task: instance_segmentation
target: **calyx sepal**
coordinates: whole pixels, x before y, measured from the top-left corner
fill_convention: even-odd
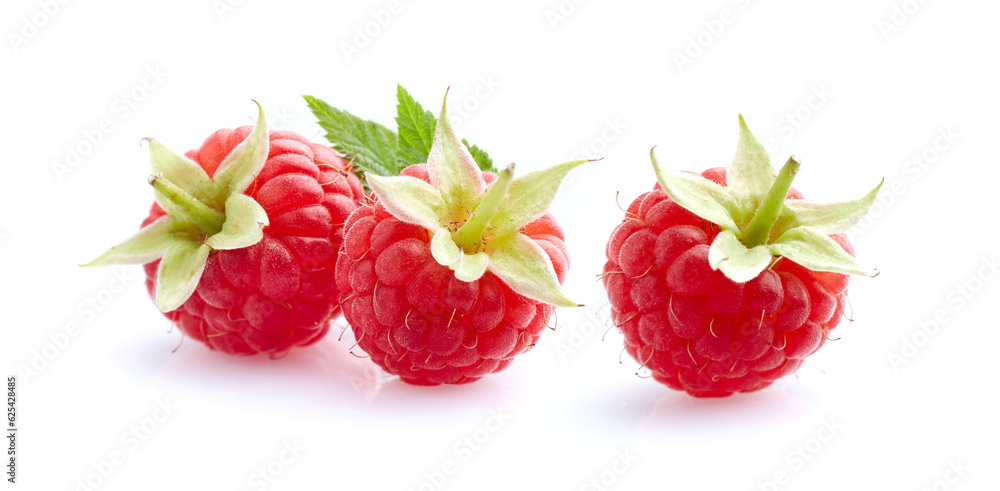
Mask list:
[[[652,149],[651,160],[660,185],[671,199],[692,213],[718,226],[720,230],[710,247],[709,262],[712,268],[720,271],[733,281],[742,283],[754,278],[778,257],[785,257],[812,270],[868,276],[878,275],[877,270],[862,265],[840,247],[829,235],[846,231],[862,219],[874,203],[882,182],[863,197],[851,201],[823,203],[785,198],[799,165],[794,155],[779,172],[772,167],[769,154],[739,115],[740,135],[734,160],[727,169],[726,186],[719,185],[701,176],[665,170],[660,164]]]
[[[480,169],[467,147],[455,133],[448,119],[446,94],[426,162],[430,183],[411,177],[366,175],[367,183],[387,211],[398,219],[427,229],[431,236],[430,248],[435,261],[451,269],[457,279],[468,282],[478,280],[489,270],[514,291],[526,297],[558,306],[579,306],[563,293],[550,258],[536,242],[521,232],[520,228],[541,216],[552,202],[562,181],[570,170],[589,160],[572,161],[513,178],[514,164],[500,172],[496,181],[487,186]]]
[[[259,203],[244,193],[253,183],[268,158],[269,140],[263,108],[255,101],[258,108],[257,122],[249,135],[227,155],[212,178],[194,161],[151,138],[144,139],[149,145],[152,173],[149,182],[154,188],[156,200],[166,214],[140,230],[131,237],[83,266],[97,266],[113,264],[143,264],[160,259],[155,290],[155,302],[162,312],[169,312],[179,307],[193,294],[199,283],[209,256],[213,250],[228,250],[249,247],[262,240],[264,228],[269,224],[268,216]]]

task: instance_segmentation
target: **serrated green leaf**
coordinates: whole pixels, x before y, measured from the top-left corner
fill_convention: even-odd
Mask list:
[[[727,170],[727,187],[740,199],[747,200],[754,205],[765,196],[778,175],[770,161],[769,154],[761,143],[750,130],[741,114],[738,116],[740,132],[736,154],[732,163]]]
[[[493,160],[489,156],[486,151],[470,143],[465,139],[462,140],[479,167],[483,171],[497,173],[500,171],[494,166]]]
[[[393,176],[387,177],[370,174],[366,176],[367,182],[386,210],[399,220],[420,226],[432,231],[436,231],[441,228],[441,222],[447,215],[447,209],[439,192],[425,181],[410,176]]]
[[[863,266],[841,248],[839,244],[828,236],[806,227],[798,227],[786,231],[771,244],[767,246],[773,254],[785,257],[813,271],[822,271],[869,276],[874,276],[878,274],[877,270]]]
[[[736,203],[728,189],[700,176],[668,171],[660,166],[653,150],[651,150],[650,155],[657,178],[665,193],[674,201],[682,207],[702,218],[716,224],[724,229],[737,230],[738,228],[733,216],[737,208]]]
[[[208,245],[191,242],[179,242],[170,247],[166,252],[159,266],[156,283],[155,301],[160,310],[165,313],[179,308],[195,291],[205,268],[211,249]]]
[[[258,118],[251,133],[227,155],[216,171],[214,177],[215,195],[210,199],[214,202],[205,203],[217,209],[222,206],[227,196],[243,193],[254,181],[266,162],[269,150],[269,137],[263,109],[261,105],[255,101],[258,107]]]
[[[163,216],[140,230],[130,238],[113,247],[98,257],[82,266],[100,266],[114,264],[143,264],[161,258],[169,248],[178,243],[191,240],[192,235],[176,230],[174,221],[169,216]]]
[[[859,222],[866,215],[876,199],[879,191],[884,182],[884,180],[863,197],[852,201],[828,203],[822,203],[805,200],[785,200],[784,205],[784,210],[775,228],[782,232],[792,228],[804,226],[822,234],[828,235],[844,232]]]
[[[263,228],[270,223],[266,212],[256,200],[244,194],[234,194],[228,198],[225,204],[225,214],[226,218],[221,231],[208,238],[206,244],[214,249],[221,250],[238,249],[248,247],[261,241],[263,237]]]
[[[534,171],[513,179],[508,192],[509,197],[501,202],[499,209],[492,223],[496,230],[496,236],[501,237],[514,233],[521,227],[544,214],[554,199],[561,183],[570,171],[590,160],[576,160],[556,165],[545,169]]]
[[[516,293],[535,300],[563,307],[576,307],[581,305],[567,298],[562,291],[550,258],[536,242],[523,234],[517,232],[509,240],[501,242],[490,256],[488,269]]]
[[[421,105],[413,99],[402,85],[397,85],[397,115],[396,120],[398,127],[398,154],[407,164],[425,163],[433,142],[436,126],[436,119],[432,113],[423,109]]]
[[[326,137],[332,145],[359,169],[366,173],[384,176],[393,176],[398,174],[402,167],[398,155],[398,138],[395,132],[375,122],[364,120],[346,111],[336,109],[320,99],[307,95],[303,96],[314,115],[318,118],[320,126],[327,132]]]
[[[397,147],[397,160],[400,171],[409,165],[425,163],[427,158],[427,154],[424,154],[413,148],[408,146],[406,147]]]
[[[773,253],[764,246],[757,246],[749,249],[739,240],[732,230],[723,230],[716,236],[711,245],[708,257],[709,263],[712,269],[719,270],[728,278],[737,283],[745,283],[755,278],[770,265]]]

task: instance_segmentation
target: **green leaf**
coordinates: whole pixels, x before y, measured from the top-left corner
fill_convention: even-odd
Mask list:
[[[482,195],[486,185],[478,166],[468,150],[455,133],[447,117],[447,96],[446,94],[437,125],[433,144],[428,155],[427,164],[431,185],[438,189],[447,209],[455,211],[463,210],[470,212],[475,209],[478,198]]]
[[[549,257],[537,243],[522,233],[516,233],[508,240],[499,242],[489,258],[488,270],[494,274],[516,293],[535,300],[563,307],[575,307],[581,306],[564,295],[560,286],[554,268]]]
[[[217,250],[238,249],[248,247],[261,241],[263,237],[263,228],[270,223],[266,212],[256,200],[244,194],[234,194],[228,198],[225,204],[225,221],[221,231],[208,238],[206,244]]]
[[[824,271],[837,273],[862,275],[872,277],[878,274],[877,270],[864,267],[845,251],[830,237],[807,227],[798,227],[789,230],[784,233],[773,243],[767,246],[773,254],[785,257],[813,271]]]
[[[771,163],[769,155],[765,148],[749,129],[742,115],[739,115],[739,126],[740,132],[736,154],[732,163],[727,171],[727,186],[739,199],[748,200],[754,207],[764,197],[777,177],[777,173]]]
[[[170,247],[178,243],[191,240],[190,235],[176,230],[176,223],[168,216],[163,216],[140,230],[130,238],[113,247],[98,257],[82,266],[101,266],[113,264],[144,264],[162,257]]]
[[[508,191],[509,197],[501,202],[498,212],[492,221],[492,225],[496,228],[496,236],[501,237],[514,233],[521,227],[544,214],[554,199],[561,183],[569,172],[580,165],[589,162],[589,160],[575,160],[525,174],[513,180]]]
[[[222,206],[229,195],[243,193],[254,181],[266,162],[269,150],[269,138],[263,109],[260,104],[255,101],[259,111],[256,123],[251,133],[227,155],[216,171],[214,179],[216,193],[213,199],[222,203],[206,203],[215,208]]]
[[[427,159],[427,154],[423,153],[423,154],[411,147],[399,147],[397,150],[397,159],[399,171],[410,165],[425,163]]]
[[[361,119],[345,111],[334,108],[322,100],[307,95],[303,96],[314,115],[318,118],[320,126],[327,132],[326,137],[334,147],[358,168],[366,173],[384,176],[396,176],[402,168],[397,153],[398,146],[396,133],[377,123]]]
[[[654,169],[660,184],[666,194],[674,201],[682,207],[702,218],[716,224],[722,228],[734,231],[738,228],[733,216],[737,206],[729,190],[699,175],[693,175],[668,171],[661,168],[653,150],[650,154]]]
[[[370,174],[365,177],[369,185],[387,211],[399,220],[420,226],[432,231],[436,231],[441,228],[441,221],[447,217],[447,209],[439,192],[429,184],[422,180],[413,177],[405,176],[386,177]]]
[[[851,201],[828,203],[822,203],[804,200],[785,200],[784,205],[784,212],[777,225],[782,232],[792,228],[804,226],[825,235],[840,233],[849,229],[860,221],[866,215],[876,199],[879,191],[884,182],[884,178],[882,182],[861,198]]]
[[[206,265],[211,249],[208,245],[189,242],[178,242],[168,249],[159,266],[156,284],[155,301],[160,310],[165,313],[177,309],[191,296],[197,287]]]
[[[739,240],[732,230],[723,230],[716,236],[711,245],[708,258],[710,266],[715,270],[721,270],[726,277],[737,283],[745,283],[755,278],[770,265],[772,258],[772,252],[765,246],[757,246],[749,249]]]
[[[397,115],[396,120],[398,127],[398,148],[397,152],[402,161],[408,164],[425,163],[430,150],[433,143],[436,125],[436,119],[432,113],[423,109],[421,105],[413,99],[402,85],[397,85]]]
[[[486,151],[470,143],[465,139],[461,140],[465,145],[481,170],[489,172],[498,173],[498,169],[494,165],[493,161],[486,152]]]

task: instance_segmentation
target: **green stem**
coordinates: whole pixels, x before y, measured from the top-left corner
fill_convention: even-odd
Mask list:
[[[770,232],[779,217],[783,207],[785,199],[800,165],[795,156],[791,156],[781,169],[776,179],[750,221],[741,233],[741,241],[746,247],[750,248],[767,243]]]
[[[213,235],[222,230],[225,219],[225,214],[210,207],[159,174],[154,172],[149,178],[148,182],[161,196],[178,206],[183,213],[192,220],[208,235]]]
[[[454,242],[468,252],[473,249],[481,240],[484,232],[497,212],[502,202],[506,197],[513,178],[515,165],[512,163],[500,173],[498,177],[469,219],[453,235]]]

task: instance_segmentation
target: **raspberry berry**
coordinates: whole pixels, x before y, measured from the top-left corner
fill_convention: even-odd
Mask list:
[[[273,356],[317,341],[327,332],[330,319],[336,314],[339,295],[334,279],[337,252],[343,239],[343,224],[363,197],[359,179],[350,172],[343,158],[331,149],[288,131],[267,132],[262,108],[255,127],[217,130],[197,149],[180,156],[156,140],[148,139],[153,173],[149,181],[156,191],[156,201],[138,233],[87,265],[145,264],[147,290],[165,316],[175,322],[182,332],[214,349],[241,356],[265,352]]]
[[[578,306],[561,292],[560,286],[569,267],[564,235],[555,220],[545,212],[565,174],[585,161],[573,161],[513,179],[513,163],[498,175],[480,170],[468,149],[454,133],[443,106],[426,164],[409,165],[397,176],[366,175],[374,196],[372,206],[359,208],[346,223],[343,249],[337,264],[337,287],[342,290],[343,310],[359,345],[379,367],[411,384],[427,385],[468,383],[505,368],[515,356],[532,348],[552,316],[555,306]]]
[[[881,184],[857,201],[827,204],[808,201],[790,185],[799,165],[794,157],[776,174],[764,149],[739,117],[741,133],[736,156],[731,167],[709,169],[700,174],[665,172],[651,153],[659,184],[630,204],[624,221],[615,229],[607,245],[603,280],[612,308],[612,319],[625,336],[626,351],[663,384],[698,397],[718,397],[765,388],[778,378],[796,371],[805,359],[823,345],[842,318],[850,274],[873,276],[878,273],[855,262],[853,249],[843,232],[863,217],[873,203]]]

